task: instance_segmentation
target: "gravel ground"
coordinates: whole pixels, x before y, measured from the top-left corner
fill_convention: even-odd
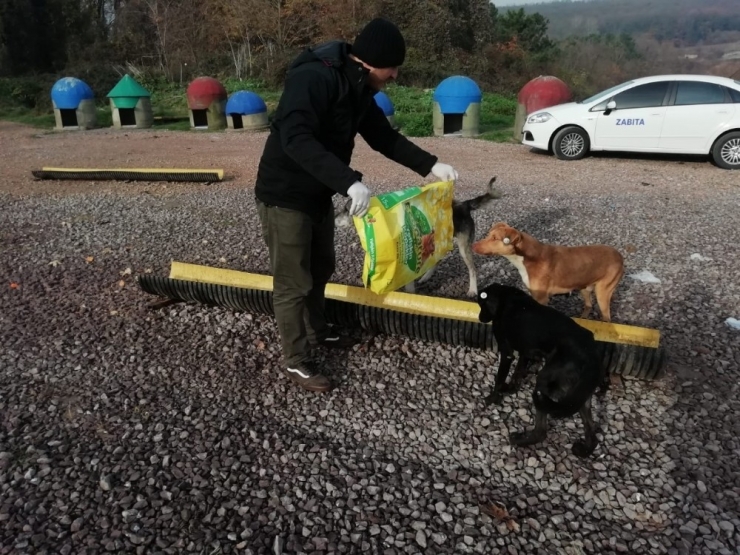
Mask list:
[[[277,330],[269,317],[190,305],[175,305],[152,313],[146,306],[156,299],[138,290],[134,276],[147,272],[165,276],[174,260],[267,273],[267,259],[253,202],[252,185],[265,134],[99,131],[58,134],[0,122],[0,452],[0,553],[297,553],[708,554],[740,554],[739,334],[724,322],[729,317],[740,318],[739,236],[740,172],[721,171],[702,159],[600,156],[566,164],[523,147],[460,139],[417,140],[460,170],[459,197],[477,195],[494,174],[505,196],[492,209],[476,213],[479,238],[494,221],[504,220],[544,240],[563,243],[608,242],[625,253],[628,275],[649,270],[661,283],[646,283],[624,276],[611,309],[615,321],[660,328],[669,354],[668,377],[654,384],[627,380],[594,406],[604,434],[593,459],[577,460],[569,450],[582,431],[580,419],[559,422],[541,446],[513,450],[507,443],[508,434],[532,423],[531,381],[500,407],[484,406],[498,360],[495,353],[367,334],[353,353],[321,353],[328,373],[341,384],[331,394],[315,395],[296,389],[278,371]],[[106,183],[33,181],[31,169],[52,166],[223,167],[229,180],[216,184]],[[383,159],[359,141],[355,164],[376,192],[422,183],[418,176]],[[468,272],[454,253],[419,293],[464,298]],[[353,229],[337,230],[339,269],[333,281],[359,285],[363,255]],[[505,260],[476,258],[483,285],[493,280],[520,285],[518,274]],[[578,295],[554,299],[553,305],[575,316],[582,307]]]

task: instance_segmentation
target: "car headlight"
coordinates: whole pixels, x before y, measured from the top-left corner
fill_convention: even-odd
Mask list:
[[[532,124],[539,123],[543,123],[548,121],[552,118],[552,114],[545,112],[534,114],[528,117],[527,122]]]

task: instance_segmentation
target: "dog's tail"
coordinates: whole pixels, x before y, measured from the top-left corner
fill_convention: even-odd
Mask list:
[[[490,179],[487,188],[487,192],[484,194],[462,202],[470,211],[478,210],[478,209],[486,207],[494,200],[501,198],[503,195],[498,189],[494,188],[494,184],[496,181],[497,177],[495,176]]]

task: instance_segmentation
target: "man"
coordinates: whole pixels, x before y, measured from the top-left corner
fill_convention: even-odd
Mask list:
[[[304,51],[291,64],[259,165],[255,190],[256,200],[264,239],[267,243],[273,280],[273,305],[283,351],[283,372],[294,382],[310,391],[328,391],[333,386],[310,359],[310,346],[350,348],[355,342],[332,331],[325,320],[324,301],[325,287],[335,269],[333,194],[351,197],[350,215],[362,217],[368,210],[371,192],[362,181],[363,175],[349,166],[357,133],[375,150],[424,177],[431,173],[440,180],[457,180],[457,174],[452,167],[437,162],[437,158],[409,141],[392,128],[374,99],[374,94],[395,78],[405,57],[405,42],[398,28],[386,19],[374,19],[362,30],[352,45],[342,41],[332,41]]]

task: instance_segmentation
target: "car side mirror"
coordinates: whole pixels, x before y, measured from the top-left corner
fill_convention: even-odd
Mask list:
[[[608,115],[614,110],[617,108],[616,101],[612,100],[607,103],[606,108],[604,115]]]

